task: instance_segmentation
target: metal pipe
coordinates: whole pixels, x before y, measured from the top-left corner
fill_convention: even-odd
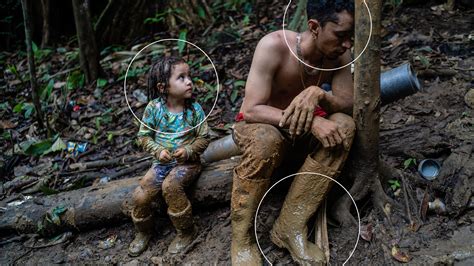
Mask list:
[[[391,70],[385,72],[381,74],[380,84],[381,90],[381,96],[382,106],[393,102],[420,91],[421,87],[420,83],[417,77],[410,64],[405,64]]]

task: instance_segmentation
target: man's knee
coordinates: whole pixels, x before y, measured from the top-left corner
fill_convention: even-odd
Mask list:
[[[356,126],[354,121],[352,117],[346,114],[342,113],[335,113],[330,115],[329,119],[337,123],[338,125],[346,134],[353,135],[356,129]]]
[[[254,156],[255,160],[266,160],[272,157],[277,156],[281,149],[283,145],[284,140],[281,134],[278,129],[271,125],[265,124],[256,124],[251,130],[251,132],[241,132],[246,135],[241,141],[245,141],[242,146],[250,152]]]

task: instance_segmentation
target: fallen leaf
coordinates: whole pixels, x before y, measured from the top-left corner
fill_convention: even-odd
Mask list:
[[[405,263],[409,262],[411,258],[406,254],[403,252],[401,252],[397,246],[393,246],[391,250],[391,254],[393,258],[400,262]]]
[[[362,225],[361,226],[361,238],[367,241],[371,241],[373,234],[373,229],[372,224],[368,223],[370,224]]]
[[[0,129],[11,129],[16,127],[17,125],[17,123],[14,123],[8,120],[0,120]]]

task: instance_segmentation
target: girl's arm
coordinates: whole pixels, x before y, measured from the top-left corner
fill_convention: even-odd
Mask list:
[[[140,128],[138,134],[138,145],[142,147],[146,151],[153,155],[155,158],[159,158],[160,153],[166,148],[154,141],[155,132],[148,128],[148,127],[152,128],[156,129],[156,126],[153,120],[156,112],[158,112],[156,105],[152,100],[147,106],[144,112],[142,120],[143,123],[148,126],[147,128],[141,123]]]
[[[202,154],[209,144],[208,131],[209,131],[207,122],[205,121],[196,128],[196,137],[192,143],[183,147],[186,149],[189,159],[196,160],[199,158],[200,154]],[[205,119],[205,114],[200,105],[196,103],[195,106],[195,110],[197,119],[195,120],[197,124]]]

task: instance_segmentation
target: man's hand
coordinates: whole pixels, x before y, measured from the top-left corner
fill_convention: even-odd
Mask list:
[[[189,158],[189,156],[185,148],[179,148],[173,153],[173,157],[175,157],[178,163],[182,163],[188,160]]]
[[[283,116],[280,121],[279,124],[280,127],[289,126],[289,131],[291,135],[298,135],[304,132],[308,132],[311,128],[312,123],[313,119],[313,114],[315,109],[319,104],[320,100],[324,97],[324,91],[320,88],[316,86],[310,86],[304,90],[292,100],[291,104],[284,110]]]
[[[311,130],[313,134],[322,144],[324,148],[332,148],[338,145],[343,144],[345,149],[348,150],[350,149],[349,142],[345,133],[341,129],[336,122],[320,117],[315,117],[313,123]]]
[[[169,151],[165,149],[161,151],[159,155],[158,160],[162,163],[169,163],[173,159]]]

